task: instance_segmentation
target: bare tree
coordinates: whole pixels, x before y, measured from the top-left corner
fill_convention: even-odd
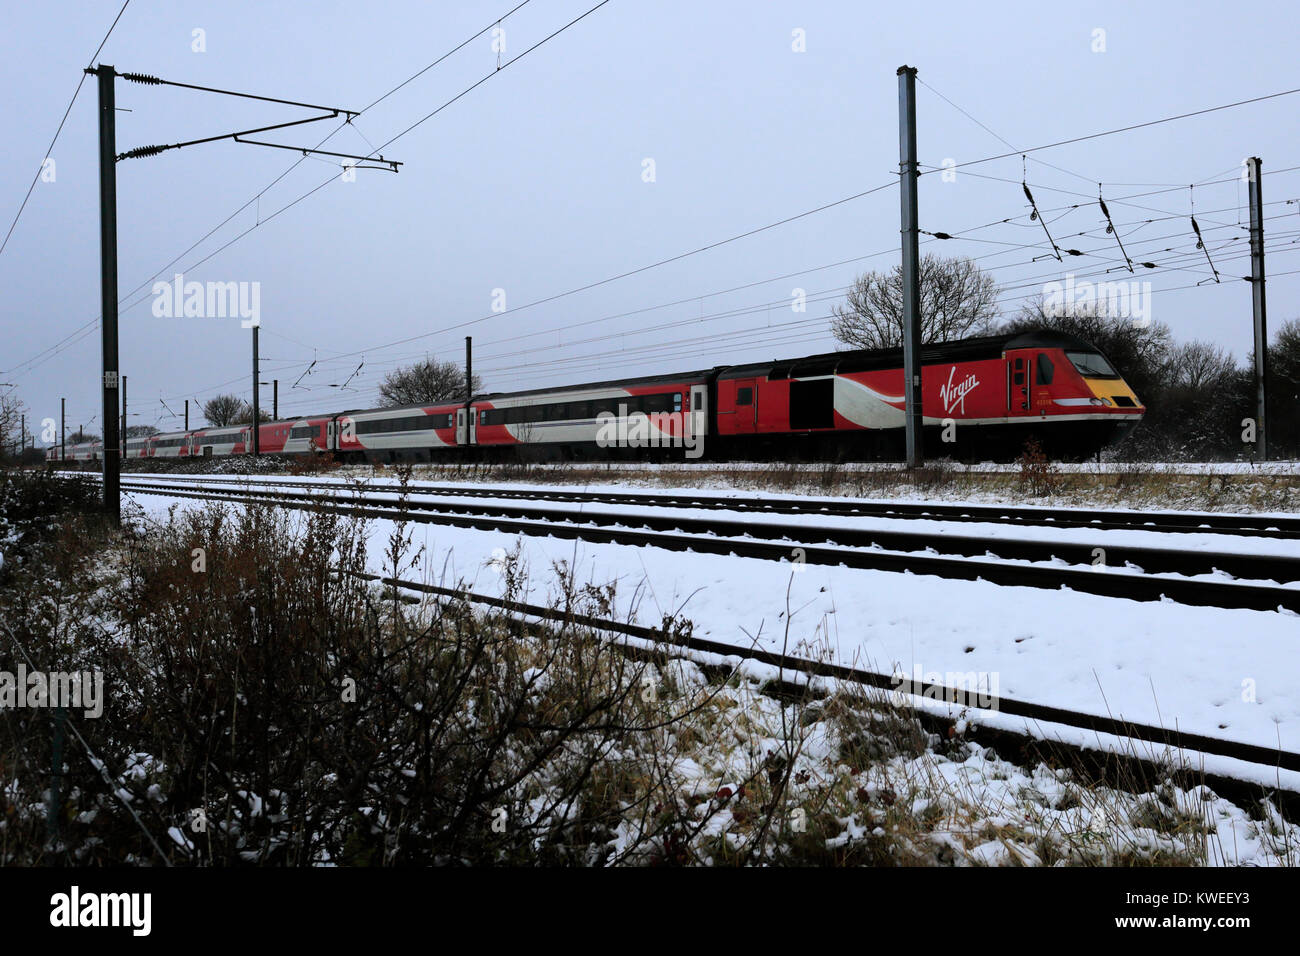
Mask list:
[[[209,425],[219,427],[238,423],[239,417],[244,409],[245,402],[237,396],[232,394],[218,396],[205,403],[203,407],[203,414]]]
[[[16,453],[19,442],[22,417],[27,411],[25,404],[10,390],[0,392],[0,450],[8,451],[11,447]]]
[[[1271,436],[1269,440],[1271,446],[1292,456],[1300,456],[1300,319],[1293,319],[1281,324],[1274,332],[1274,343],[1268,348],[1270,381],[1269,410]],[[1253,355],[1250,362],[1253,367]]]
[[[1208,342],[1197,340],[1175,346],[1171,352],[1168,365],[1167,382],[1170,387],[1183,388],[1196,392],[1211,392],[1227,388],[1228,384],[1238,373],[1237,362],[1227,350]]]
[[[243,402],[239,412],[229,424],[250,424],[253,419],[251,402]],[[260,406],[258,412],[258,421],[264,423],[271,420],[270,413]]]
[[[438,403],[461,400],[466,397],[465,376],[464,369],[453,361],[440,361],[430,358],[412,366],[396,369],[388,374],[379,387],[382,405],[389,407]],[[482,391],[482,379],[476,374],[473,378],[473,392]]]
[[[87,431],[82,428],[78,428],[77,430],[67,436],[66,441],[68,445],[80,444],[99,441],[103,438],[101,435],[96,433]]]
[[[982,272],[971,259],[962,257],[946,259],[927,254],[921,261],[920,288],[921,334],[924,343],[948,341],[991,331],[996,313],[997,290],[992,277]],[[846,347],[871,349],[900,347],[903,342],[903,287],[902,272],[900,264],[888,272],[873,272],[860,276],[848,291],[846,304],[833,306],[832,333]]]
[[[1280,325],[1275,332],[1275,343],[1270,349],[1270,370],[1275,379],[1279,379],[1293,387],[1300,385],[1300,319],[1292,319]]]
[[[149,425],[133,425],[127,427],[125,433],[126,438],[148,437],[159,433],[159,431],[155,426]]]

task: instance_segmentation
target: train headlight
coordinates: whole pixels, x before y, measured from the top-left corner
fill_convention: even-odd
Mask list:
[[[1107,399],[1099,397],[1093,397],[1090,401],[1092,405],[1099,406],[1106,406],[1110,404],[1110,403]]]

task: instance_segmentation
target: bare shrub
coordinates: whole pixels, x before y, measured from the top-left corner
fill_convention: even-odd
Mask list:
[[[1031,438],[1026,441],[1024,450],[1017,461],[1021,488],[1038,497],[1048,496],[1058,491],[1062,483],[1062,477],[1059,470],[1044,453],[1038,440]]]

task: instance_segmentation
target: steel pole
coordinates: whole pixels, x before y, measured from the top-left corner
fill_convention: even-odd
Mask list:
[[[111,525],[120,525],[120,451],[117,430],[117,398],[119,367],[118,338],[118,280],[116,206],[115,96],[114,87],[116,72],[113,67],[101,64],[96,68],[86,70],[98,77],[101,279],[102,403],[104,430],[102,473],[104,512]]]
[[[1269,460],[1266,420],[1268,372],[1264,245],[1262,186],[1262,160],[1256,156],[1247,160],[1250,216],[1250,233],[1251,278],[1254,333],[1254,357],[1255,365],[1257,457],[1261,460]]]
[[[903,330],[906,462],[909,468],[919,467],[924,461],[922,390],[919,237],[917,187],[918,171],[916,137],[915,88],[916,69],[905,66],[898,68],[899,86],[900,159],[900,199],[902,262]]]

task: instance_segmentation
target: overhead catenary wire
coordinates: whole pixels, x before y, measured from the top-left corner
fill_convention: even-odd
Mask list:
[[[773,300],[742,308],[732,308],[704,317],[711,320],[712,316],[731,316],[757,312],[774,306],[783,302],[783,300]],[[1053,276],[1041,276],[1019,287],[1028,287],[1041,286],[1045,280],[1050,280]],[[1028,250],[1040,247],[1032,244],[1011,244],[1010,252],[1022,248]],[[634,335],[642,333],[634,329],[633,331],[597,337],[605,340],[622,335]],[[809,302],[817,301],[822,296],[822,292],[815,292],[808,294]],[[1170,237],[1159,236],[1150,238],[1145,242],[1158,242]],[[663,326],[654,326],[649,328],[656,330],[666,326],[678,325],[683,324],[680,322],[667,323]],[[574,344],[581,344],[587,341],[581,339],[579,343],[566,343],[560,347],[567,348]],[[685,302],[694,301],[696,297],[690,297],[680,301]],[[541,334],[551,334],[555,330],[543,330]],[[1101,261],[1114,261],[1113,259],[1107,258]],[[1094,273],[1084,273],[1081,275],[1094,275]],[[836,290],[823,290],[831,293]],[[1279,200],[1280,204],[1287,200]],[[1104,274],[1099,271],[1096,275]],[[380,365],[390,364],[381,362]],[[242,379],[235,379],[231,381],[237,381]]]
[[[386,345],[382,346],[380,346],[380,348],[389,347],[396,344],[403,344],[407,341],[410,341],[414,339],[406,339],[404,340],[399,340],[398,342],[394,343],[390,343]],[[549,301],[549,299],[547,300],[539,300],[535,303],[531,303],[530,302],[528,306],[520,307],[522,308],[526,308],[532,305],[539,304],[543,301]],[[414,125],[418,125],[418,122],[422,122],[424,120],[420,120],[422,121],[419,121],[411,127],[408,127],[408,129],[402,133],[397,135],[404,135],[404,132],[409,132],[410,129],[414,128]],[[485,321],[493,316],[486,316],[479,320],[471,320],[474,321]],[[1244,103],[1245,102],[1254,102],[1258,99],[1262,99],[1271,98],[1269,97],[1265,97],[1261,98],[1256,98],[1256,100],[1245,101],[1241,101]],[[1161,122],[1170,120],[1171,119],[1180,118],[1182,117],[1171,117],[1161,121]],[[444,330],[436,330],[435,332],[431,333],[427,333],[427,335],[437,334],[438,331],[446,331]],[[583,289],[579,289],[577,290],[573,290],[572,289],[570,293],[567,294],[572,294],[573,292],[582,291],[583,291]],[[472,324],[470,323],[463,323],[459,326],[452,327],[454,328],[463,327],[464,324]],[[345,356],[350,354],[354,355],[356,354],[360,354],[360,352],[355,352],[357,353],[344,353]],[[613,278],[618,278],[617,277],[613,277],[612,276],[610,280],[601,280],[604,281],[613,281]],[[1226,107],[1217,107],[1213,109],[1217,109],[1222,108],[1228,108]],[[1230,106],[1233,105],[1241,105],[1240,103],[1238,104],[1229,104]],[[209,257],[205,257],[205,260],[200,260],[202,261],[206,261],[206,258],[211,258]],[[964,165],[971,165],[971,163],[967,163],[969,164],[961,164]],[[1201,111],[1204,112],[1212,111],[1214,110],[1209,110],[1207,111]],[[499,314],[509,314],[507,313],[496,313]],[[1274,94],[1277,95],[1286,95],[1284,94]],[[512,311],[518,311],[518,309],[514,310],[509,310]],[[422,337],[426,337],[424,336],[418,336],[417,338]],[[1188,115],[1195,115],[1193,114],[1185,114]],[[780,223],[776,224],[772,224],[775,225],[779,225]],[[851,198],[857,198],[855,197],[848,197]],[[236,239],[240,238],[241,237],[236,237]],[[391,143],[392,141],[393,140],[388,141]],[[703,252],[703,249],[699,250]],[[430,116],[434,114],[429,114]],[[274,215],[278,214],[277,212],[276,214],[272,214]],[[217,250],[218,252],[222,250]],[[826,207],[821,207],[824,208],[828,208]],[[816,211],[820,211],[818,210],[813,210]],[[734,237],[737,238],[741,238],[739,237]],[[1144,125],[1148,125],[1150,124],[1146,124]],[[303,198],[305,197],[301,197],[299,198]],[[140,303],[136,303],[134,304],[138,304]],[[283,208],[282,210],[279,211],[283,211]],[[396,137],[393,138],[396,139]],[[586,15],[585,13],[584,16]],[[527,52],[529,51],[524,51]],[[428,118],[427,116],[426,119]],[[1101,134],[1096,134],[1099,135]],[[1045,148],[1047,147],[1042,147]],[[848,200],[843,200],[846,201]]]
[[[424,338],[448,331],[453,331],[462,328],[467,324],[474,324],[472,323],[463,323],[456,325],[415,336],[378,346],[369,346],[364,350],[372,353],[377,350],[402,344],[422,338]],[[481,319],[472,321],[485,321],[496,316],[504,317],[514,312],[553,300],[564,295],[572,294],[579,291],[584,291],[592,286],[585,286],[578,289],[569,291],[569,292],[560,294],[560,296],[550,297],[532,302],[512,310],[508,310],[503,313],[496,313],[493,315],[485,316]],[[644,309],[618,314],[600,319],[587,320],[581,323],[574,323],[560,328],[569,328],[604,320],[604,318],[614,318],[637,314],[648,310]],[[555,333],[556,329],[549,329],[547,330],[540,330],[535,332],[525,333],[528,336],[538,336]],[[686,302],[693,301],[699,296],[690,296],[670,304],[680,304]],[[342,353],[343,357],[361,354],[360,351],[350,353]],[[609,280],[602,281],[613,281],[614,277]],[[1181,189],[1187,187],[1175,187]],[[858,198],[856,196],[848,198]],[[659,308],[657,306],[649,308]],[[1069,208],[1078,208],[1076,207],[1066,207]],[[881,254],[886,254],[886,252],[882,252]],[[846,199],[839,202],[847,201]],[[784,219],[782,222],[788,221]],[[829,208],[827,207],[819,207],[822,208]],[[780,223],[772,225],[779,225]]]
[[[581,339],[574,342],[568,342],[549,348],[568,348],[581,344],[587,344],[593,341],[607,341],[614,338],[647,334],[653,334],[664,329],[686,324],[686,320],[676,320],[661,324],[613,333],[588,339]],[[731,308],[708,314],[700,318],[706,321],[755,313],[780,305],[789,305],[789,300],[780,299],[765,301],[748,306]],[[846,290],[848,286],[814,291],[806,294],[808,303],[812,303]],[[1009,251],[1025,250],[1031,251],[1041,248],[1043,244],[1008,243]],[[657,308],[668,305],[694,302],[699,296],[693,296],[650,308]],[[1031,287],[1051,280],[1054,276],[1042,276],[1023,286]],[[1181,234],[1172,234],[1168,236],[1152,237],[1143,241],[1149,243],[1163,241]],[[404,356],[385,362],[378,362],[379,367],[403,361],[408,357]],[[599,320],[589,320],[582,323],[574,323],[569,326],[560,327],[565,329],[579,325],[586,325]],[[537,335],[555,334],[555,329],[540,330]],[[531,354],[534,350],[530,349],[523,352],[509,352],[504,355]],[[489,359],[497,357],[496,353],[488,353],[483,356]],[[1116,261],[1110,257],[1102,258],[1102,262]],[[1100,275],[1104,272],[1084,273],[1081,275]],[[690,323],[698,321],[697,317],[691,316]],[[332,361],[329,359],[316,359],[312,361]],[[1287,200],[1277,200],[1280,205]],[[996,240],[973,240],[987,242]],[[854,260],[841,260],[841,262],[851,262]],[[513,341],[513,339],[506,339],[497,341]],[[243,379],[232,379],[231,381],[239,381]],[[749,283],[748,286],[758,283]],[[771,280],[758,280],[762,282]],[[641,312],[646,310],[635,310]]]
[[[992,136],[1010,149],[1019,151],[1016,146],[971,114],[923,79],[918,74],[916,78],[918,82],[960,113],[965,116]],[[1091,177],[1087,177],[1055,164],[1050,163],[1031,156],[1032,161],[1089,182],[1093,181]]]
[[[618,278],[622,278],[624,276],[615,276],[606,280],[602,280],[598,283],[578,288],[567,293],[561,293],[554,297],[548,297],[515,309],[507,310],[505,312],[488,314],[479,319],[475,319],[467,320],[458,324],[449,326],[443,329],[439,329],[422,335],[401,339],[391,343],[387,343],[379,346],[368,346],[363,350],[359,350],[349,353],[340,353],[331,360],[341,360],[353,356],[359,355],[363,352],[371,352],[380,349],[389,348],[419,339],[445,332],[465,327],[467,325],[471,325],[477,322],[487,321],[496,318],[501,318],[508,317],[524,308],[528,308],[534,305],[539,305],[545,302],[552,301],[557,298],[566,294],[574,294],[603,283],[607,281],[613,281]],[[1113,133],[1122,132],[1132,129],[1140,128],[1144,126],[1148,126],[1160,122],[1169,122],[1176,119],[1184,118],[1188,116],[1199,115],[1202,113],[1212,112],[1218,109],[1225,109],[1234,106],[1238,106],[1259,101],[1265,99],[1270,99],[1275,96],[1279,96],[1286,95],[1290,93],[1297,92],[1297,89],[1276,94],[1270,94],[1269,96],[1259,97],[1249,100],[1244,100],[1240,102],[1219,107],[1215,107],[1208,109],[1180,115],[1173,117],[1167,117],[1163,119],[1130,127],[1125,127],[1121,129],[1108,131],[1085,137],[1079,137],[1073,140],[1067,140],[1041,147],[1035,147],[1034,150],[1016,150],[1015,154],[1023,154],[1037,150],[1049,148],[1052,146],[1063,145],[1068,142],[1075,142],[1081,139],[1087,139],[1102,135],[1109,135]],[[983,162],[998,157],[989,157],[983,160],[979,160],[961,164],[963,166],[973,165],[977,162]],[[413,125],[397,135],[399,136],[404,135],[415,127]],[[699,251],[704,251],[712,246],[702,247]],[[784,223],[775,223],[770,227],[763,228],[770,228]],[[513,60],[506,63],[507,67],[513,61]],[[650,269],[659,263],[650,265]],[[664,265],[667,262],[674,260],[664,260]],[[541,331],[536,334],[546,334]],[[743,235],[738,237],[732,238],[743,238]],[[633,273],[628,273],[624,275],[635,274]],[[848,198],[858,198],[856,196]],[[206,258],[200,261],[206,261]],[[809,212],[820,211],[814,210]],[[478,82],[483,82],[483,79]],[[389,140],[390,144],[393,141]],[[733,241],[731,240],[723,240],[726,241]]]
[[[509,11],[481,29],[363,107],[353,116],[351,122],[344,122],[318,142],[314,148],[318,149],[349,125],[359,133],[355,120],[480,37],[498,23],[526,5],[532,0],[523,0]],[[120,301],[119,305],[173,266],[260,198],[303,162],[306,157],[300,157],[267,185],[232,213],[193,243],[186,249],[125,294]]]
[[[382,144],[379,149],[386,148],[442,111],[494,76],[508,68],[607,4],[611,0],[603,0],[504,63],[496,70],[487,74]],[[242,232],[212,252],[186,267],[192,269],[210,260],[251,233],[337,180],[332,176]],[[138,306],[148,299],[148,294],[124,307],[123,312]],[[360,355],[364,350],[359,350],[348,355]]]
[[[495,71],[486,75],[459,93],[394,136],[381,145],[378,149],[383,149],[411,131],[423,124],[449,106],[460,99],[498,73],[514,64],[572,27],[599,9],[607,4],[610,0],[603,0],[591,7],[581,14],[575,17],[560,27],[527,48],[522,52],[503,64],[499,65]],[[209,260],[261,226],[275,218],[281,214],[336,180],[336,177],[331,177],[312,189],[276,210],[264,219],[259,218],[259,221],[252,227],[243,231],[211,253],[210,253],[188,267],[190,269],[194,268]],[[100,320],[96,318],[82,327],[64,340],[58,345],[63,345],[70,346],[80,341],[89,335],[94,330]],[[121,310],[124,312],[139,305],[148,299],[150,295],[147,295],[126,306]],[[415,77],[413,76],[374,102],[377,103],[393,93],[402,85],[411,81]],[[162,271],[174,264],[179,258],[157,272],[147,281],[136,287],[137,290],[141,288]],[[479,36],[493,25],[500,23],[502,18],[498,17],[493,23],[479,32],[476,36]],[[529,0],[524,0],[524,2],[517,5],[509,12],[513,12],[523,6]],[[261,192],[254,199],[245,204],[241,209],[245,208],[261,196]],[[463,43],[457,49],[471,41],[475,37],[471,37]],[[225,220],[226,223],[235,216],[238,212]],[[277,181],[284,176],[289,170],[276,179]],[[294,168],[297,164],[296,162],[290,169]],[[349,353],[355,355],[361,352]],[[426,66],[425,71],[430,68]],[[211,235],[215,229],[208,234]],[[358,115],[365,110],[358,112]],[[302,161],[301,157],[298,162]]]
[[[0,254],[3,253],[45,167],[45,162],[49,159],[85,81],[86,74],[82,73],[80,77],[74,93],[69,102],[33,179],[6,233],[4,240],[0,242]],[[125,0],[105,35],[88,61],[93,63],[106,44],[129,4],[130,0]]]
[[[1134,203],[1133,199],[1184,191],[1189,187],[1182,185],[1153,190],[1119,197],[1112,197],[1109,203],[1150,211],[1158,212],[1164,215],[1175,215],[1166,210]],[[1031,183],[1034,189],[1076,196],[1094,202],[1092,194],[1038,183]],[[1020,180],[983,173],[978,173],[967,170],[963,175],[1011,184],[1019,184]],[[1214,179],[1194,184],[1198,187],[1217,185],[1229,183],[1240,184],[1240,176],[1223,179]],[[1300,166],[1291,166],[1270,171],[1269,176],[1275,176],[1300,170]],[[920,164],[922,170],[932,172],[942,172],[945,167],[928,164]],[[1065,209],[1075,208],[1081,204],[1043,209],[1044,215]]]
[[[713,354],[726,354],[734,356],[739,349],[762,349],[766,352],[773,346],[821,340],[825,342],[825,331],[774,336],[743,330],[734,330],[714,336],[700,337],[700,341],[714,341],[709,347],[701,350],[682,349],[682,345],[693,340],[680,340],[588,355],[521,363],[513,361],[503,365],[484,365],[484,372],[511,371],[511,388],[519,388],[524,381],[536,381],[539,374],[553,375],[559,369],[568,377],[584,370],[620,368],[664,357],[675,359],[672,368],[664,371],[680,371],[684,359]],[[818,316],[779,324],[783,326],[817,325],[830,316]],[[1153,294],[1190,289],[1193,285],[1151,290]],[[720,343],[721,338],[733,338],[750,335],[749,341]],[[310,410],[316,413],[328,413],[330,409],[321,409],[318,404]],[[312,404],[312,398],[295,404],[297,408]],[[1279,277],[1300,273],[1296,271],[1277,273]],[[1021,299],[1035,298],[1042,293],[1034,293]]]
[[[1300,93],[1299,87],[1216,106],[1174,115],[1131,125],[1070,138],[1026,149],[1021,149],[946,166],[947,170],[958,169],[1019,155],[1027,155],[1032,153],[1163,124],[1189,118]]]
[[[258,202],[266,193],[303,162],[308,157],[300,157],[282,172],[266,186],[178,255],[119,298],[119,307],[125,303],[140,290],[149,285],[160,275],[173,267],[182,259],[249,207]],[[352,116],[353,120],[374,107],[466,46],[532,0],[523,0],[508,12],[496,18],[473,35],[469,37],[359,110]],[[13,368],[19,368],[66,342],[73,344],[85,338],[98,324],[100,320],[98,315],[84,325],[79,327],[63,339]],[[349,123],[344,122],[316,144],[317,149],[339,132],[348,127]],[[84,83],[85,76],[83,72],[78,88]],[[140,302],[136,302],[126,308],[132,308]],[[240,234],[239,238],[247,234],[249,230]],[[258,225],[262,221],[259,216]],[[229,243],[221,249],[229,247]]]
[[[894,183],[887,183],[747,231],[673,256],[562,292],[550,295],[502,312],[496,312],[450,325],[442,328],[355,351],[341,355],[348,356],[377,351],[500,318],[586,291],[681,260],[795,221],[843,204],[892,187]]]

